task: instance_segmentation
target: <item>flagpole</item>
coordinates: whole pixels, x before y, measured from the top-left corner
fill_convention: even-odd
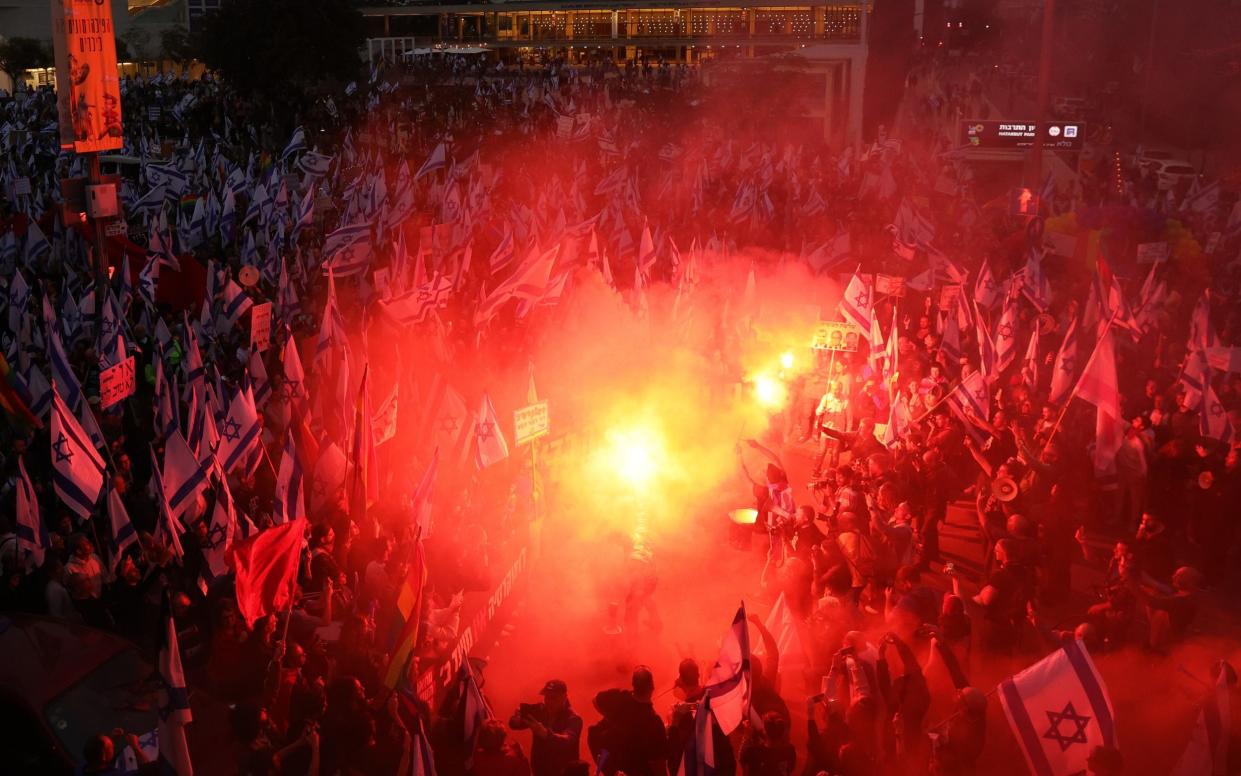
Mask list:
[[[1109,332],[1112,324],[1116,317],[1116,312],[1110,317],[1103,331],[1097,339],[1091,355],[1076,382],[1073,389],[1065,400],[1064,405],[1044,445],[1050,444],[1056,435],[1067,412],[1080,387],[1080,383],[1089,370],[1099,350],[1099,344]]]

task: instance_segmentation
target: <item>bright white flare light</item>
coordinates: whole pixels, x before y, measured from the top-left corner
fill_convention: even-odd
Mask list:
[[[759,375],[754,378],[754,392],[756,400],[764,407],[770,409],[777,409],[783,406],[786,399],[786,390],[781,381],[767,375]]]
[[[658,470],[658,453],[659,445],[650,432],[644,429],[632,429],[624,431],[614,431],[609,433],[610,447],[610,457],[614,468],[620,477],[633,488],[640,489],[648,485]]]

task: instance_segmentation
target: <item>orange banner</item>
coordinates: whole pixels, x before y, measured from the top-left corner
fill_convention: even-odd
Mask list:
[[[62,149],[83,153],[113,150],[122,148],[121,100],[111,3],[107,0],[52,0],[52,24],[56,64],[58,108]]]

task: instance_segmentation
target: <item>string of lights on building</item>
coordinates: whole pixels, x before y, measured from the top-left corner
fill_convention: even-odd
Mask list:
[[[603,41],[615,38],[709,39],[714,38],[774,38],[787,37],[802,40],[857,40],[861,33],[861,12],[857,6],[778,6],[758,8],[634,8],[612,11],[499,10],[487,15],[485,36],[499,30],[499,37],[506,39]],[[483,30],[483,13],[450,13],[441,17],[443,30],[456,30],[463,18],[466,30]]]

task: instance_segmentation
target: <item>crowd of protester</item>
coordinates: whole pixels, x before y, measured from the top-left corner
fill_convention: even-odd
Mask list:
[[[9,423],[0,432],[5,505],[30,481],[45,536],[23,534],[15,505],[4,510],[2,610],[43,614],[113,631],[149,647],[171,611],[188,680],[228,703],[239,773],[417,773],[427,745],[441,773],[643,776],[681,770],[704,684],[692,659],[677,667],[676,703],[667,717],[655,709],[653,670],[636,668],[631,685],[592,698],[601,721],[585,729],[559,679],[542,685],[542,701],[460,735],[475,677],[468,661],[446,697],[421,698],[408,685],[454,650],[465,592],[490,590],[523,536],[538,473],[513,465],[482,489],[478,471],[444,465],[433,522],[418,479],[432,452],[419,446],[416,472],[385,480],[380,502],[358,504],[355,482],[326,478],[304,456],[312,438],[354,460],[352,403],[365,359],[354,358],[353,384],[338,392],[328,362],[340,352],[323,307],[337,305],[355,352],[365,353],[377,302],[451,279],[451,292],[416,322],[428,341],[379,371],[388,382],[426,383],[426,364],[478,377],[467,395],[527,357],[536,328],[526,307],[557,303],[567,283],[480,317],[481,302],[533,246],[561,245],[555,278],[584,267],[633,299],[654,281],[688,288],[716,254],[775,249],[821,273],[910,275],[904,294],[869,303],[871,348],[838,353],[790,381],[790,401],[768,435],[738,447],[766,464],[754,485],[758,524],[771,543],[763,584],[805,629],[805,661],[782,674],[771,626],[752,618],[768,649],[752,662],[752,720],[730,739],[716,730],[716,773],[762,774],[974,773],[986,740],[986,694],[968,680],[979,655],[1036,659],[1064,639],[1079,638],[1095,656],[1133,646],[1164,654],[1195,631],[1204,590],[1231,590],[1239,537],[1230,517],[1241,483],[1233,429],[1241,428],[1241,374],[1228,346],[1236,340],[1238,216],[1225,192],[1168,194],[1139,169],[1099,164],[1072,187],[1043,188],[1048,233],[1069,213],[1082,231],[1109,229],[1121,236],[1098,247],[1099,271],[1068,255],[1030,255],[1039,236],[997,203],[976,202],[969,167],[951,156],[949,137],[916,129],[983,97],[977,79],[957,84],[932,64],[912,80],[903,120],[849,150],[767,139],[751,124],[688,123],[688,101],[704,92],[697,71],[661,63],[578,68],[556,61],[521,68],[439,54],[384,69],[345,93],[285,106],[255,104],[213,78],[127,81],[123,100],[128,154],[186,174],[188,185],[143,209],[154,180],[145,163],[121,188],[135,241],[115,247],[109,292],[124,320],[110,322],[140,366],[133,398],[100,410],[99,372],[118,358],[94,318],[91,235],[61,221],[59,179],[84,172],[82,159],[57,151],[55,96],[45,89],[0,97],[5,198],[0,208],[0,256],[7,282],[4,348]],[[288,611],[243,617],[229,576],[213,574],[215,513],[229,512],[237,540],[262,533],[290,516],[274,489],[290,437],[306,465],[308,534]],[[265,383],[258,444],[236,469],[214,469],[169,529],[159,470],[171,428],[192,428],[204,411],[225,422],[229,400]],[[50,353],[54,327],[82,393],[73,410],[106,458],[106,494],[85,517],[57,496],[50,382],[67,391]],[[1048,400],[1066,336],[1078,331],[1077,373],[1099,339],[1112,337],[1124,432],[1108,466],[1103,466],[1094,406],[1070,395]],[[424,544],[427,570],[418,641],[398,692],[387,682],[398,596]],[[329,277],[331,233],[361,220],[374,225],[367,248],[391,269],[390,288],[375,288],[366,273]],[[236,293],[275,304],[272,347],[260,354],[228,311],[242,266],[262,273]],[[1108,252],[1175,222],[1179,243],[1138,292],[1144,270]],[[948,562],[939,535],[952,514],[976,537],[981,564]],[[794,490],[780,458],[800,444],[820,461],[812,481]],[[108,773],[125,736],[92,738],[85,772]],[[986,354],[1002,324],[1023,332],[1018,355],[1000,368]],[[1084,565],[1106,574],[1096,603],[1081,608],[1075,578]],[[808,696],[806,747],[793,747],[789,700]],[[418,244],[416,268],[389,246],[436,234],[447,223],[445,246]],[[182,197],[235,202],[231,224],[207,203],[205,224]],[[306,387],[290,377],[288,342],[312,366]],[[167,290],[170,276],[204,277],[188,301]],[[982,405],[954,399],[975,372],[986,386]],[[1120,773],[1116,750],[1094,752],[1091,773]],[[140,541],[118,542],[113,493]],[[453,160],[410,180],[410,170],[448,146]],[[429,411],[402,403],[398,441]],[[932,696],[952,698],[953,714],[932,728]],[[1054,630],[1043,610],[1078,608]],[[969,302],[940,304],[945,280]],[[153,263],[164,267],[164,292],[142,271]],[[1109,297],[1121,269],[1135,284]],[[737,335],[718,335],[725,361]],[[528,756],[513,732],[531,730]],[[174,426],[160,408],[171,398]]]

